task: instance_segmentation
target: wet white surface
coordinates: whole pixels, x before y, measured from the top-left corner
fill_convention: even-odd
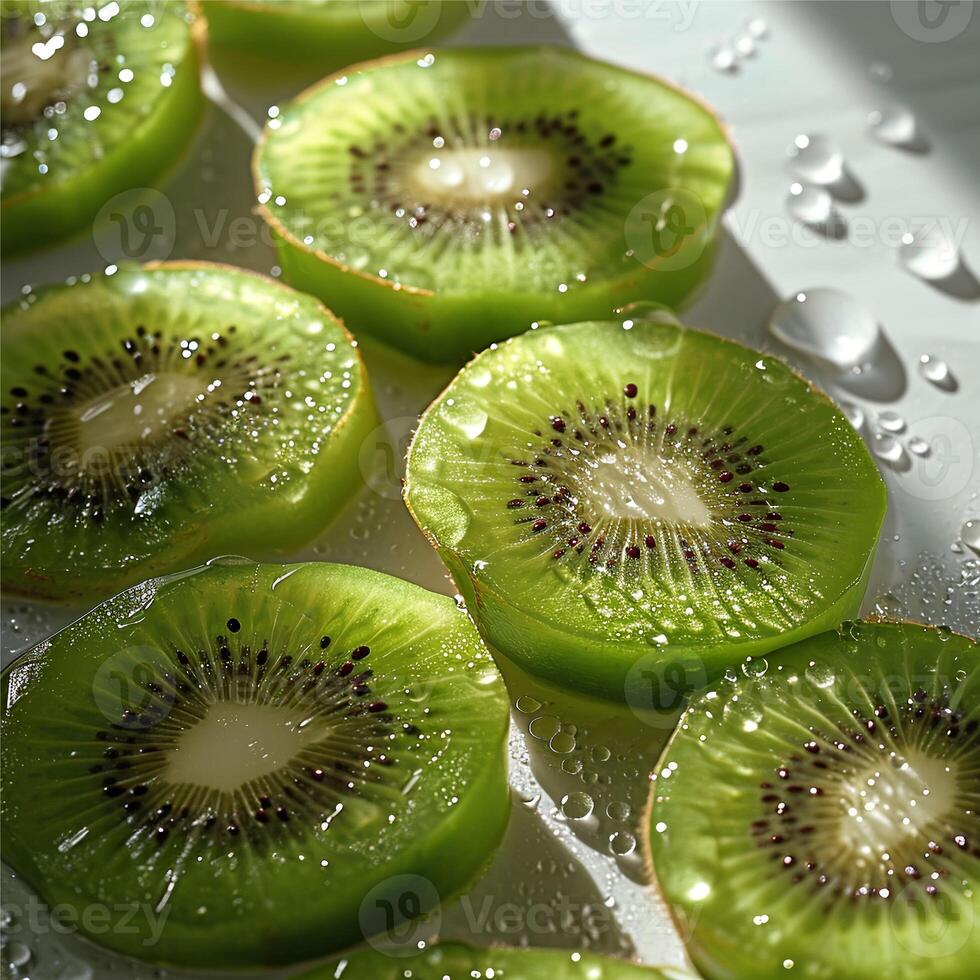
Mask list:
[[[980,618],[975,523],[980,516],[980,344],[980,227],[975,162],[980,156],[980,12],[959,36],[937,43],[914,39],[900,29],[887,4],[557,3],[557,20],[535,5],[514,19],[515,3],[489,10],[454,37],[453,44],[546,41],[573,43],[593,55],[679,80],[714,104],[732,128],[740,159],[740,194],[727,217],[717,269],[683,319],[781,355],[860,414],[862,436],[880,448],[884,437],[911,451],[877,455],[888,486],[890,509],[865,610],[907,615],[974,633]],[[683,963],[682,946],[659,899],[646,883],[635,843],[648,770],[664,733],[638,724],[583,725],[571,704],[550,703],[516,679],[512,753],[513,817],[505,844],[475,891],[443,910],[442,933],[478,941],[595,948],[655,963]],[[400,462],[415,418],[451,376],[452,369],[421,365],[366,340],[363,349],[386,430],[362,455],[372,484],[302,557],[364,564],[451,594],[453,590],[439,561],[411,522],[399,497]],[[174,212],[177,239],[171,257],[226,261],[275,274],[275,255],[250,217],[249,128],[213,107],[191,153],[162,191]],[[780,344],[766,329],[773,306],[803,290],[822,287],[848,292],[876,317],[881,337],[865,364],[841,368]],[[4,958],[13,977],[51,978],[180,976],[105,955],[67,935],[27,930],[23,915],[7,927]],[[794,172],[785,150],[799,134],[824,134],[842,149],[844,171],[830,189],[845,226],[842,236],[828,236],[794,221],[784,205]],[[271,86],[253,63],[216,63],[227,93],[255,120],[317,76],[277,67]],[[93,240],[85,239],[46,254],[4,266],[3,299],[13,298],[23,283],[50,282],[107,264]],[[929,222],[957,240],[961,274],[939,281],[908,272],[900,259],[901,235]],[[3,601],[4,660],[78,615],[78,611]],[[914,150],[887,144],[868,130],[868,114],[886,104],[909,105],[925,143]],[[921,355],[948,364],[954,381],[936,382],[920,364]],[[4,875],[4,906],[23,907],[26,893]],[[717,49],[743,53],[724,71],[711,64]],[[880,425],[885,411],[902,417],[903,432]]]

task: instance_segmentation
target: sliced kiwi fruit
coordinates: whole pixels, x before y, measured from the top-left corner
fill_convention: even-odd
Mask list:
[[[733,153],[717,120],[707,109],[667,83],[593,60],[566,48],[491,48],[411,53],[349,68],[307,90],[269,122],[252,164],[261,212],[278,237],[283,274],[290,283],[329,300],[355,332],[367,331],[426,360],[454,361],[537,322],[607,317],[626,302],[648,299],[675,304],[704,277],[711,256],[713,235],[733,171]]]
[[[502,980],[621,980],[683,980],[691,975],[672,967],[659,968],[640,966],[625,961],[588,952],[527,948],[496,948],[478,947],[456,942],[444,942],[417,953],[396,957],[371,949],[357,950],[340,960],[302,975],[301,980],[394,980],[470,980],[475,977]]]
[[[885,508],[885,489],[864,444],[833,403],[778,360],[720,337],[649,319],[542,327],[487,350],[471,361],[424,413],[409,450],[405,498],[416,520],[438,549],[491,647],[559,686],[644,707],[673,709],[677,700],[739,661],[832,627],[858,611]]]
[[[502,681],[471,623],[452,600],[377,572],[338,564],[260,565],[227,560],[171,577],[151,580],[106,602],[14,663],[3,675],[3,858],[53,908],[64,908],[88,938],[132,956],[191,966],[229,967],[291,962],[336,951],[362,939],[377,916],[372,900],[404,875],[423,882],[418,898],[447,899],[477,875],[502,836],[510,810],[505,764],[509,706]],[[80,911],[95,904],[107,911],[94,930]]]
[[[86,228],[113,195],[151,183],[179,156],[194,130],[203,102],[199,87],[194,24],[183,2],[128,1],[100,5],[64,0],[5,0],[0,7],[2,42],[2,189],[3,251],[5,255],[54,242]]]
[[[207,20],[209,44],[285,59],[314,60],[322,72],[330,72],[349,64],[415,46],[430,44],[449,33],[469,18],[475,6],[463,0],[202,0],[200,5]]]
[[[224,266],[190,262],[121,266],[117,271],[27,293],[5,310],[0,423],[3,439],[3,586],[11,593],[71,600],[103,598],[150,575],[173,571],[229,551],[258,559],[298,547],[325,525],[361,482],[357,450],[377,421],[356,344],[332,314],[313,299],[265,277]]]
[[[980,954],[980,662],[976,640],[911,623],[852,623],[792,646],[771,662],[752,661],[690,707],[661,760],[652,786],[648,853],[694,963],[707,977],[960,978],[971,975]]]

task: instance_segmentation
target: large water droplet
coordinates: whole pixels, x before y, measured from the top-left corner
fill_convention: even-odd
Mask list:
[[[789,347],[828,362],[842,370],[864,363],[871,358],[879,339],[878,323],[870,311],[848,294],[829,289],[815,289],[800,293],[777,306],[770,316],[769,329],[774,336]]]
[[[815,686],[822,689],[830,688],[834,683],[836,678],[834,673],[827,665],[814,662],[807,667],[805,671],[805,676],[807,680]]]
[[[918,131],[915,115],[905,106],[891,106],[883,109],[877,109],[869,113],[867,121],[871,134],[882,143],[893,146],[904,147],[913,147],[917,144]]]
[[[959,267],[959,254],[956,244],[937,224],[927,230],[914,233],[908,232],[902,236],[902,243],[898,249],[899,262],[909,272],[925,280],[940,280],[951,276]]]
[[[961,526],[960,537],[964,545],[976,554],[980,555],[980,519],[969,519]]]
[[[627,831],[619,831],[609,836],[609,848],[612,853],[618,856],[627,856],[635,850],[636,844],[634,836]]]
[[[594,807],[594,802],[591,796],[583,792],[575,792],[562,797],[560,803],[562,814],[568,819],[578,820],[586,818],[592,814]]]
[[[488,420],[488,415],[475,401],[468,399],[460,401],[450,398],[445,401],[440,408],[439,413],[444,420],[471,440],[477,439],[483,432]]]
[[[833,200],[829,192],[824,188],[805,183],[795,182],[790,185],[789,194],[786,199],[786,207],[791,216],[800,221],[813,226],[824,226],[829,224],[834,216]]]
[[[791,165],[798,174],[808,180],[818,184],[832,184],[840,180],[844,173],[844,160],[842,152],[829,138],[818,134],[799,134],[787,150]]]

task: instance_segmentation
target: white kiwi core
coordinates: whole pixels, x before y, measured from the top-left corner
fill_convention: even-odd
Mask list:
[[[176,744],[168,754],[166,777],[172,783],[199,786],[230,793],[247,784],[288,766],[306,746],[323,738],[329,732],[323,722],[299,718],[294,710],[266,704],[226,702],[213,702],[204,717],[181,734]]]
[[[554,184],[557,170],[554,156],[546,149],[531,147],[501,148],[475,147],[460,147],[426,153],[409,166],[407,180],[412,195],[419,201],[437,201],[447,204],[472,205],[490,205],[503,202],[512,203],[521,197],[524,188],[540,190]]]
[[[712,513],[702,499],[683,466],[669,463],[653,451],[638,451],[634,446],[623,450],[611,451],[593,459],[584,460],[585,465],[577,474],[583,496],[607,518],[670,523],[679,526],[709,528],[712,524]]]
[[[849,857],[859,862],[865,856],[878,860],[881,855],[919,841],[948,813],[957,795],[956,774],[944,760],[911,749],[902,757],[885,764],[859,770],[841,783],[839,801],[841,809],[837,830],[838,843]]]
[[[155,439],[188,414],[199,401],[203,393],[201,378],[169,371],[155,374],[148,374],[81,404],[73,412],[77,424],[77,443],[81,457],[91,459],[102,451],[106,452]]]

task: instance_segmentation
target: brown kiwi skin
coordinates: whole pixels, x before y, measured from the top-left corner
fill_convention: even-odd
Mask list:
[[[311,534],[294,535],[271,546],[263,546],[254,551],[246,546],[240,533],[233,542],[226,527],[216,545],[205,529],[195,525],[176,533],[173,538],[187,542],[183,554],[157,560],[149,557],[140,563],[139,576],[135,579],[123,569],[116,569],[114,575],[107,575],[97,593],[85,584],[58,580],[35,568],[25,568],[22,580],[4,576],[2,591],[4,595],[38,601],[76,605],[106,598],[132,585],[139,580],[174,571],[176,567],[189,568],[228,551],[250,552],[242,556],[256,560],[273,560],[287,555],[310,540]],[[325,316],[338,325],[349,343],[359,364],[361,381],[357,397],[349,405],[332,430],[331,439],[353,440],[359,444],[378,423],[377,411],[359,346],[340,318],[317,300]],[[282,282],[267,275],[228,264],[194,260],[147,261],[142,267],[149,271],[168,271],[218,270],[248,276],[291,295],[297,291]],[[355,459],[346,484],[346,497],[352,496],[361,480]],[[241,528],[249,527],[249,517],[243,513],[237,520]]]
[[[679,735],[679,723],[661,753],[654,768],[649,772],[650,787],[640,826],[643,831],[640,835],[644,869],[649,882],[650,890],[662,906],[666,907],[676,931],[686,946],[687,941],[681,921],[674,909],[664,898],[653,860],[649,830],[656,793],[656,782],[654,778],[671,749],[673,742]],[[892,619],[876,616],[868,616],[863,621],[888,624],[917,626],[934,630],[939,627],[912,618]],[[966,634],[953,633],[966,639],[973,639]]]

